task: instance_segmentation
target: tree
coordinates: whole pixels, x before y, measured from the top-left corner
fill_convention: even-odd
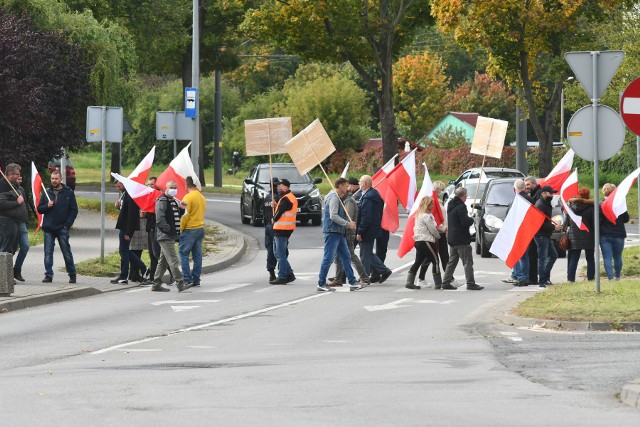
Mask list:
[[[61,153],[61,147],[78,148],[84,141],[84,115],[90,99],[89,73],[91,69],[78,46],[68,43],[60,34],[36,29],[33,21],[23,13],[18,16],[0,7],[0,56],[3,60],[0,69],[0,91],[3,101],[0,105],[0,162],[2,166],[14,161],[27,169],[32,160],[40,169],[55,155]]]
[[[408,55],[399,59],[394,66],[394,96],[397,106],[397,116],[398,124],[409,129],[407,134],[402,136],[412,140],[417,140],[423,137],[441,118],[445,112],[444,101],[448,93],[449,78],[444,74],[445,65],[437,55],[432,55],[427,50],[419,55]]]
[[[504,78],[513,92],[519,92],[529,119],[540,143],[539,175],[546,176],[552,168],[552,144],[556,130],[557,117],[563,81],[572,74],[564,59],[564,53],[594,40],[585,30],[593,23],[603,19],[608,12],[631,2],[627,0],[577,0],[570,2],[547,0],[488,0],[472,2],[462,2],[458,0],[442,0],[432,3],[432,11],[442,29],[453,32],[456,39],[468,49],[472,50],[479,46],[488,52],[489,72]]]
[[[288,53],[297,54],[306,59],[328,62],[349,62],[361,77],[377,101],[383,144],[383,156],[386,161],[397,153],[397,137],[393,93],[393,64],[404,46],[410,41],[414,32],[430,20],[428,2],[417,0],[383,0],[371,1],[339,0],[310,2],[303,0],[266,0],[257,8],[249,10],[241,29],[256,39],[275,44]]]

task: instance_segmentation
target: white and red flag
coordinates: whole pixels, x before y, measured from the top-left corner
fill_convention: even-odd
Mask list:
[[[43,187],[43,183],[40,175],[35,166],[34,162],[32,160],[31,167],[31,186],[33,202],[36,208],[37,222],[37,227],[34,233],[35,236],[40,229],[42,225],[43,219],[43,214],[39,213],[37,209],[39,204],[42,193]]]
[[[537,181],[540,187],[547,186],[551,186],[555,191],[560,191],[563,183],[570,176],[573,165],[574,152],[571,148],[568,151],[552,170],[548,176]]]
[[[564,208],[568,215],[575,224],[579,226],[580,230],[589,231],[588,227],[583,223],[582,218],[573,211],[568,204],[568,200],[574,197],[578,197],[578,183],[577,168],[565,181],[561,187],[560,196]]]
[[[500,230],[496,236],[492,245],[489,251],[505,262],[508,267],[512,268],[528,249],[529,244],[541,226],[545,219],[546,215],[521,196],[516,195],[509,211]]]
[[[350,163],[351,162],[347,162],[343,171],[341,175],[341,178],[346,178],[347,176],[348,171]]]
[[[601,203],[601,209],[606,218],[615,225],[618,216],[627,211],[626,197],[630,189],[634,184],[640,173],[640,168],[638,168],[624,179],[608,197]]]
[[[156,182],[156,186],[164,190],[167,182],[171,180],[176,181],[178,188],[178,193],[176,197],[181,200],[188,192],[186,188],[186,177],[191,176],[199,190],[202,188],[197,174],[194,169],[189,153],[189,148],[191,144],[190,142],[177,156],[174,160],[172,160],[168,167],[158,178]]]
[[[387,182],[389,187],[396,195],[398,199],[405,209],[411,210],[414,204],[417,192],[417,188],[415,160],[415,153],[416,149],[413,149],[387,176]]]
[[[407,221],[405,227],[398,250],[398,256],[401,258],[408,253],[414,248],[414,237],[415,214],[419,206],[422,199],[426,196],[430,196],[434,198],[434,201],[432,213],[438,225],[440,225],[443,221],[443,215],[435,193],[431,179],[426,164],[423,163],[425,174],[420,192],[418,194],[412,207]]]
[[[142,211],[149,212],[155,212],[155,203],[158,197],[159,197],[164,193],[161,191],[147,186],[113,172],[110,174],[117,180],[123,184],[128,194],[139,207]]]
[[[141,184],[145,184],[151,169],[153,162],[155,154],[155,145],[150,151],[137,166],[131,173],[128,178]]]
[[[385,202],[385,206],[383,211],[382,228],[389,231],[394,232],[399,228],[399,217],[397,203],[394,192],[389,190],[387,179],[388,174],[393,170],[395,166],[394,164],[397,153],[381,168],[372,176],[372,185],[379,193]],[[388,204],[386,204],[387,191],[391,194],[392,201]]]

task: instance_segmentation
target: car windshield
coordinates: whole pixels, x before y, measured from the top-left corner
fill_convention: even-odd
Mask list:
[[[512,182],[507,182],[494,185],[490,190],[487,196],[486,203],[488,205],[493,205],[508,206],[512,201],[515,195]]]
[[[292,184],[307,184],[312,182],[310,177],[307,173],[303,176],[300,175],[295,167],[288,168],[280,167],[273,167],[272,172],[274,177],[281,179],[286,179]],[[259,169],[258,178],[258,183],[269,183],[270,179],[269,168]]]
[[[484,172],[487,177],[496,178],[502,178],[517,177],[521,177],[525,176],[522,173],[514,171],[492,171],[488,172]]]
[[[471,199],[480,199],[482,196],[486,187],[487,183],[480,183],[479,187],[477,183],[468,183],[464,185],[467,191],[467,197]]]

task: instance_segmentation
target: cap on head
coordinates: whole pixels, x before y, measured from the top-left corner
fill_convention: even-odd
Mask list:
[[[275,177],[272,178],[272,182],[274,185],[278,185],[279,181],[280,182],[279,178]]]
[[[548,186],[544,186],[540,189],[540,193],[546,192],[553,193],[557,193],[557,191],[552,188],[553,187],[546,185]]]
[[[279,180],[277,184],[279,185],[281,184],[287,187],[290,187],[290,183],[289,180],[285,179],[280,179],[282,180]]]
[[[348,179],[348,184],[350,185],[354,185],[359,186],[359,180],[356,178],[352,177]]]

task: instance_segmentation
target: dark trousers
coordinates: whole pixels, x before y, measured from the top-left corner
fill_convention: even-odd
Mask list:
[[[446,237],[446,233],[440,233],[440,239],[436,243],[438,256],[439,256],[441,269],[440,267],[439,269],[437,263],[434,263],[432,267],[432,274],[438,274],[445,269],[449,259],[448,242]],[[429,264],[427,263],[420,268],[419,276],[419,280],[425,280],[426,272],[428,268]]]
[[[421,241],[417,241],[413,244],[416,250],[416,258],[414,263],[408,272],[415,274],[421,266],[425,266],[426,269],[429,264],[433,264],[436,269],[440,272],[438,263],[438,257],[437,252],[436,243],[432,242]]]
[[[265,232],[264,241],[265,247],[267,251],[267,262],[266,266],[268,271],[272,271],[275,270],[277,264],[277,260],[274,252],[274,248],[273,225],[268,223],[265,226]]]
[[[120,278],[127,279],[129,274],[129,266],[130,260],[143,274],[146,270],[146,266],[134,252],[130,250],[130,244],[131,240],[127,240],[124,238],[125,234],[125,230],[119,230],[119,252],[121,259],[121,265]]]
[[[382,229],[381,237],[375,239],[375,254],[382,263],[386,260],[386,256],[388,248],[388,244],[390,236],[389,230]],[[379,271],[372,265],[371,273],[371,277],[375,279],[379,278],[381,272]]]
[[[156,229],[154,228],[148,231],[148,251],[150,259],[150,265],[149,267],[150,273],[149,277],[153,280],[156,271],[161,250],[158,241],[157,242]]]
[[[581,249],[569,249],[567,253],[567,280],[571,282],[575,282],[576,276],[577,267],[580,259]],[[586,261],[587,261],[587,280],[595,280],[595,265],[594,248],[590,249],[584,249]]]

